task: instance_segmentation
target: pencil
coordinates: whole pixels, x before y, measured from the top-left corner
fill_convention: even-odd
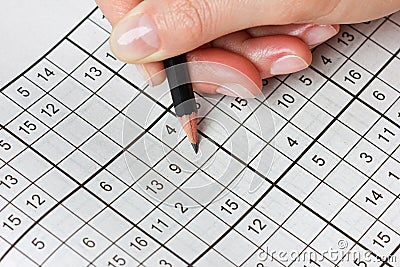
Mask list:
[[[196,154],[198,153],[199,147],[198,136],[197,132],[198,114],[197,106],[189,73],[186,62],[186,55],[183,54],[163,61],[171,94],[176,115],[182,126]]]

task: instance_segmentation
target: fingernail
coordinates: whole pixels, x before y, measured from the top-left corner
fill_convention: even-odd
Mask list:
[[[331,25],[314,25],[316,26],[310,28],[305,34],[305,42],[310,46],[314,46],[326,41],[337,34],[337,30]]]
[[[151,82],[150,76],[145,67],[143,64],[137,64],[135,65],[139,74],[140,74],[144,81],[149,83],[151,87],[152,85],[152,80]]]
[[[156,28],[150,17],[145,14],[139,14],[131,17],[127,17],[116,26],[111,35],[110,40],[111,47],[114,53],[121,59],[125,61],[132,62],[146,57],[152,54],[160,48],[160,40],[158,36]]]
[[[300,57],[293,55],[288,55],[282,57],[278,59],[273,63],[271,67],[270,72],[272,75],[279,75],[293,73],[304,69],[308,67],[308,65],[305,60]]]
[[[224,84],[220,86],[216,89],[216,93],[218,93],[224,95],[235,97],[246,98],[253,98],[257,96],[252,93],[245,87],[239,84],[235,84],[233,83],[231,84],[227,83],[229,84]]]

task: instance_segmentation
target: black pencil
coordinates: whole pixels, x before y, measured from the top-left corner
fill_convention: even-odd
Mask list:
[[[175,110],[177,117],[181,124],[196,154],[198,153],[199,146],[197,130],[198,116],[198,112],[192,85],[189,73],[187,66],[186,55],[184,54],[163,61],[168,81]]]

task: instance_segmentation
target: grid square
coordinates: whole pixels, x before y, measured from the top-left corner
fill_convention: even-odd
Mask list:
[[[92,136],[96,131],[96,129],[79,117],[73,113],[64,120],[54,128],[54,130],[75,146],[78,147],[88,140],[90,136]]]
[[[95,162],[89,158],[79,150],[75,150],[75,151],[60,163],[59,166],[63,171],[76,180],[80,183],[82,183],[93,174],[100,169],[100,165]]]
[[[400,211],[400,203],[399,199],[396,199],[396,200],[381,217],[380,220],[381,221],[393,229],[396,229],[398,232],[398,226],[400,222],[400,216],[398,216],[398,215]]]
[[[386,119],[385,118],[381,118],[369,131],[366,135],[366,139],[367,139],[373,144],[388,154],[392,154],[400,144],[400,128],[395,125]]]
[[[125,63],[120,61],[116,58],[111,50],[109,42],[105,42],[95,51],[94,56],[100,60],[100,61],[106,63],[108,67],[112,68],[116,72],[122,68],[125,64]]]
[[[24,76],[38,86],[43,90],[47,92],[51,91],[54,87],[64,79],[65,79],[66,75],[62,70],[51,62],[46,59],[44,59],[37,64],[32,67]]]
[[[62,43],[55,47],[55,49],[46,57],[55,64],[68,73],[70,73],[89,56],[80,49],[73,44],[68,40],[64,40]]]
[[[289,217],[282,227],[289,232],[307,244],[311,242],[320,232],[327,224],[311,212],[305,208],[301,206]]]
[[[285,80],[285,83],[308,99],[310,99],[321,87],[326,81],[326,79],[316,72],[311,68],[306,69],[292,74]]]
[[[320,45],[313,51],[313,57],[312,66],[327,76],[330,77],[335,73],[340,66],[345,62],[346,58],[338,52],[324,43]]]
[[[338,214],[332,221],[334,225],[348,234],[352,237],[357,240],[361,238],[363,234],[365,234],[375,221],[374,218],[351,202],[349,202]]]
[[[119,77],[115,76],[96,93],[104,99],[116,108],[116,109],[121,110],[125,108],[140,92],[135,88]]]
[[[372,77],[372,75],[353,61],[350,60],[345,63],[333,77],[333,80],[352,94],[356,96]]]
[[[320,144],[321,143],[340,157],[344,157],[351,149],[360,139],[360,136],[353,131],[345,125],[339,121],[335,121],[322,136],[319,140]]]
[[[224,144],[227,140],[234,132],[240,125],[229,116],[219,109],[214,109],[200,122],[199,127],[207,129],[207,136],[214,141],[220,145]]]
[[[45,95],[29,109],[32,114],[37,118],[41,120],[44,124],[50,128],[56,125],[71,112],[64,106],[52,97],[48,95]]]
[[[382,113],[385,113],[388,108],[392,106],[395,101],[397,100],[400,95],[399,92],[394,89],[389,85],[385,83],[379,79],[374,79],[364,92],[362,92],[361,97],[364,100]]]
[[[383,25],[386,23],[385,18],[380,18],[370,21],[364,22],[351,25],[352,28],[356,29],[366,36],[370,36],[373,32],[376,32],[381,31],[382,27],[382,23]]]
[[[67,107],[71,110],[74,110],[82,104],[92,93],[79,82],[71,77],[67,77],[66,79],[61,82],[58,86],[53,89],[50,93],[52,96],[59,100]]]
[[[210,245],[220,238],[220,236],[228,230],[229,226],[212,213],[205,209],[198,214],[186,227],[190,231],[201,238],[205,242]]]
[[[337,167],[331,172],[325,180],[325,184],[326,183],[335,189],[347,198],[350,199],[362,186],[366,182],[368,178],[363,174],[359,171],[346,162],[342,160]]]
[[[400,59],[398,58],[394,58],[388,65],[379,75],[378,77],[384,81],[389,84],[394,88],[400,88],[400,82],[398,78],[396,77],[399,69],[400,69]]]
[[[309,102],[299,111],[292,120],[292,124],[298,125],[299,128],[303,129],[306,133],[315,138],[333,119],[330,115],[320,108],[313,103]]]
[[[368,142],[364,139],[361,139],[360,141],[353,149],[345,158],[346,161],[362,172],[368,176],[371,176],[383,163],[387,157],[383,152]]]
[[[137,158],[129,153],[125,153],[119,157],[112,162],[107,168],[108,172],[109,171],[117,177],[123,182],[128,185],[130,185],[141,177],[149,170],[149,167]]]
[[[25,149],[26,147],[25,145],[9,133],[4,129],[0,127],[0,148],[1,146],[0,153],[0,158],[4,161],[6,162],[10,160],[16,156],[21,153],[21,151]]]
[[[3,125],[7,125],[9,123],[23,111],[23,109],[3,94],[0,94],[0,114],[2,114],[0,123]]]
[[[379,169],[373,176],[372,179],[380,185],[389,190],[392,194],[396,195],[400,195],[400,182],[399,184],[400,176],[400,163],[392,158],[389,158]]]
[[[34,181],[48,171],[51,167],[51,165],[30,149],[29,150],[25,150],[10,162],[10,166],[14,167],[19,172],[32,181]]]
[[[169,82],[168,84],[167,78],[166,80],[160,84],[156,86],[154,86],[150,84],[144,87],[143,86],[144,93],[148,95],[148,97],[153,100],[152,101],[160,103],[163,108],[166,108],[172,106],[172,99],[170,91]],[[195,101],[198,101],[198,98],[195,97]],[[150,80],[146,80],[147,83]],[[199,111],[202,107],[200,106]],[[151,77],[154,78],[156,77]]]
[[[3,223],[0,229],[0,235],[2,238],[10,243],[14,243],[33,223],[33,221],[18,209],[11,205],[7,205],[4,209],[0,211],[0,219]]]
[[[28,187],[30,183],[25,177],[7,165],[4,165],[4,166],[0,168],[0,181],[1,185],[0,190],[1,196],[5,198],[6,200],[10,201],[17,195]]]
[[[260,106],[260,102],[254,99],[244,99],[237,97],[225,97],[218,103],[211,99],[209,100],[212,104],[212,105],[207,101],[202,101],[203,106],[200,105],[200,111],[202,108],[205,109],[201,112],[206,112],[210,110],[210,107],[214,106],[221,110],[232,118],[237,122],[242,123],[247,120],[248,117],[254,113],[256,109]],[[208,106],[204,107],[204,104],[208,102]]]
[[[85,20],[82,25],[75,30],[69,37],[72,41],[76,43],[89,53],[91,54],[103,43],[107,40],[109,35],[106,31],[102,30],[90,20]]]
[[[138,125],[121,114],[119,114],[115,117],[108,123],[105,126],[101,131],[108,137],[118,144],[121,148],[125,143],[125,147],[131,142],[138,138],[140,134],[142,134],[144,130],[138,126]]]
[[[89,18],[89,19],[103,29],[109,33],[111,33],[112,28],[109,22],[103,14],[100,9],[96,9],[96,10]]]
[[[19,105],[24,108],[28,108],[28,107],[39,99],[44,95],[44,91],[28,80],[24,77],[21,77],[14,83],[10,86],[5,88],[3,92],[7,96],[14,101]]]
[[[56,250],[61,243],[60,240],[58,240],[52,235],[40,226],[36,226],[28,232],[20,242],[18,242],[16,247],[25,253],[38,264],[41,265],[45,260],[50,255]]]
[[[74,112],[90,123],[98,129],[102,128],[110,119],[116,115],[117,111],[104,101],[95,95],[92,96]]]
[[[75,193],[62,204],[71,210],[73,210],[76,215],[84,221],[88,221],[102,210],[104,209],[105,205],[98,200],[93,196],[85,190],[81,189]]]
[[[359,100],[355,100],[351,105],[339,118],[339,120],[360,135],[364,135],[370,128],[379,118],[379,115],[360,102]]]
[[[321,183],[310,196],[306,199],[305,204],[309,206],[313,210],[328,220],[330,220],[346,205],[347,201],[345,198],[326,185]]]
[[[185,229],[180,230],[173,238],[166,243],[167,246],[172,247],[175,252],[183,257],[189,262],[191,262],[197,258],[208,246],[204,243],[194,235]]]
[[[155,252],[159,248],[159,244],[154,241],[146,232],[143,232],[137,228],[132,228],[129,232],[124,235],[115,243],[120,247],[131,254],[136,260],[141,261],[145,260],[149,256]]]
[[[143,94],[139,94],[135,99],[126,109],[124,113],[130,119],[135,122],[140,126],[144,128],[148,127],[162,115],[163,109],[157,104],[151,101],[148,97]]]
[[[84,85],[87,88],[93,92],[95,92],[105,84],[114,74],[104,66],[93,59],[89,58],[84,62],[70,75]]]
[[[363,36],[355,30],[353,29],[348,25],[343,25],[343,27],[341,27],[340,31],[335,38],[331,38],[327,43],[341,53],[348,57],[352,55],[357,48],[365,41],[366,37]]]
[[[298,204],[283,192],[275,188],[274,188],[257,204],[256,208],[261,212],[266,215],[276,223],[278,224],[282,224],[298,206]]]
[[[115,245],[111,245],[111,246],[107,248],[107,250],[103,253],[93,262],[93,266],[109,266],[107,265],[122,266],[124,265],[129,266],[139,266],[139,262],[136,260],[130,255],[116,246]]]
[[[134,141],[133,145],[128,148],[127,151],[142,161],[149,166],[153,166],[162,159],[165,155],[162,145],[161,141],[152,136],[153,135],[147,134],[149,135],[144,135],[139,139]]]
[[[103,235],[109,239],[114,242],[119,238],[125,234],[132,226],[132,225],[127,222],[119,215],[107,207],[105,210],[104,210],[90,221],[89,224]]]
[[[350,102],[351,98],[352,97],[339,87],[335,85],[329,81],[313,96],[312,101],[319,106],[324,108],[324,110],[330,114],[330,115],[335,116]]]
[[[341,266],[346,267],[350,267],[355,266],[353,265],[357,263],[364,264],[361,262],[364,262],[368,264],[368,266],[375,267],[380,267],[382,263],[382,262],[373,256],[371,252],[366,250],[362,248],[358,245],[355,245],[342,260],[339,264]]]
[[[108,203],[110,203],[120,196],[120,194],[126,190],[127,186],[124,184],[117,178],[110,173],[106,171],[102,171],[101,173],[95,176],[95,178],[90,181],[86,186],[90,191],[101,197],[101,199]]]
[[[377,73],[389,59],[392,55],[390,53],[374,42],[368,39],[367,39],[365,43],[358,49],[354,55],[352,55],[352,59],[367,70],[372,73]],[[374,54],[374,60],[372,60],[364,55],[370,55]]]
[[[120,152],[120,147],[116,144],[110,139],[106,136],[100,132],[97,132],[94,136],[89,139],[86,143],[82,145],[81,150],[97,162],[98,164],[103,165],[109,161],[116,155]]]
[[[67,266],[81,266],[85,265],[85,267],[88,263],[85,259],[76,252],[70,248],[65,245],[63,245],[47,260],[43,266],[47,266],[51,267],[52,266],[56,266],[61,262]]]
[[[18,117],[10,123],[11,124],[6,127],[10,130],[16,135],[20,137],[24,141],[29,144],[32,144],[48,131],[48,127],[43,124],[30,114],[25,112]]]
[[[50,131],[32,146],[38,151],[45,157],[55,164],[59,163],[63,159],[72,152],[75,148],[70,144],[54,132],[54,131]]]
[[[142,220],[149,213],[154,209],[154,205],[146,199],[136,192],[132,190],[128,190],[114,202],[110,205],[112,206],[133,222],[136,223]]]
[[[396,197],[389,192],[385,189],[370,179],[360,190],[354,197],[352,201],[356,203],[372,215],[378,219],[381,215],[395,199]]]
[[[291,194],[301,201],[302,201],[317,187],[320,182],[319,180],[309,173],[304,169],[297,165],[295,165],[289,171],[282,179],[279,183],[279,186],[289,193]]]
[[[35,184],[58,201],[62,199],[74,189],[78,185],[63,173],[57,169],[53,168],[39,179]]]
[[[75,233],[72,237],[66,241],[67,246],[68,245],[82,255],[84,255],[86,259],[90,261],[94,260],[98,256],[112,243],[105,238],[92,228],[88,225],[84,225],[77,233]]]
[[[16,266],[16,264],[18,264],[18,266],[34,267],[38,266],[32,260],[25,255],[20,252],[19,250],[14,249],[10,251],[10,253],[5,258],[2,262],[2,265],[7,266]],[[16,262],[15,258],[16,260],[17,258],[17,263]]]
[[[246,239],[233,230],[227,234],[227,236],[223,239],[215,246],[215,250],[219,252],[224,256],[237,265],[241,265],[253,252],[257,247],[251,243]],[[237,251],[241,251],[241,253],[237,253]]]
[[[380,29],[374,33],[371,37],[371,39],[375,41],[388,50],[392,53],[394,54],[398,49],[398,42],[395,41],[399,39],[395,37],[397,36],[400,37],[400,30],[399,26],[395,24],[392,21],[388,20],[380,27]],[[389,32],[392,34],[387,34],[387,32]]]

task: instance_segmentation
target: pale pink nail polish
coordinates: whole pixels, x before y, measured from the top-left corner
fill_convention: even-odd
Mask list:
[[[134,62],[150,55],[157,51],[160,46],[160,40],[155,26],[151,18],[145,14],[138,14],[138,15],[127,17],[116,26],[111,35],[110,40],[111,47],[114,53],[121,59],[128,62]]]
[[[306,43],[310,46],[314,46],[326,41],[337,34],[337,30],[331,25],[316,25],[307,30],[304,37]]]
[[[304,69],[308,67],[308,65],[305,60],[300,57],[293,55],[288,55],[280,58],[275,61],[271,66],[270,73],[273,75],[279,75],[293,73]]]

